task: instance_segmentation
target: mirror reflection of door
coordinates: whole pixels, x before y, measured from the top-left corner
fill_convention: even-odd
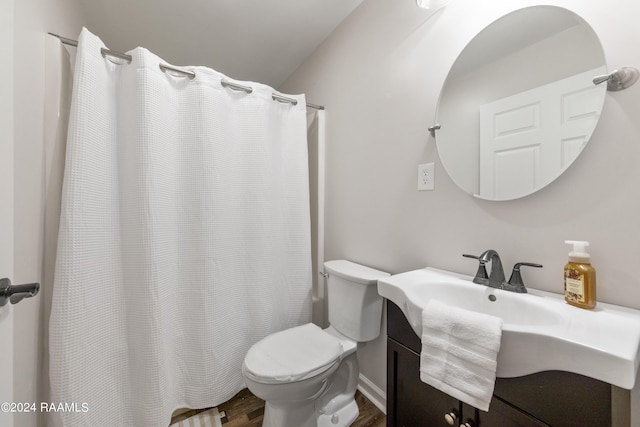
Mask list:
[[[596,88],[591,81],[598,69],[582,73],[480,106],[480,137],[479,196],[486,199],[507,200],[531,193],[555,179],[575,160],[588,140],[599,118],[604,92]]]
[[[515,10],[490,23],[470,40],[453,63],[441,90],[435,121],[440,127],[435,136],[438,153],[444,169],[455,184],[466,193],[485,200],[511,200],[529,195],[543,188],[561,175],[577,156],[577,152],[586,145],[594,129],[573,129],[588,123],[595,127],[606,97],[605,85],[593,86],[592,78],[607,73],[604,51],[597,35],[587,22],[569,10],[554,6],[533,6]],[[491,149],[485,152],[481,161],[480,110],[489,110],[488,130]],[[563,134],[550,137],[557,143],[563,141],[562,146],[539,146],[544,133],[555,132],[551,127],[560,129]],[[548,94],[554,87],[562,92],[554,95]],[[593,108],[593,99],[600,102],[599,108]],[[553,104],[552,111],[546,111],[547,104]],[[546,93],[535,94],[536,89]],[[555,118],[552,126],[549,117]]]

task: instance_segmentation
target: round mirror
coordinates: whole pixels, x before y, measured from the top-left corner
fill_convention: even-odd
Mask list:
[[[594,31],[585,21],[571,11],[556,6],[535,6],[515,11],[495,21],[478,34],[463,50],[451,68],[441,91],[435,120],[441,127],[436,132],[437,150],[447,173],[462,190],[479,198],[490,200],[511,200],[531,194],[552,182],[576,159],[587,143],[599,119],[606,92],[606,85],[595,86],[592,81],[595,76],[607,73],[603,49]]]

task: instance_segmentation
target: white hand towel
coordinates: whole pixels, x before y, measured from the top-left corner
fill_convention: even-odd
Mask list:
[[[453,307],[439,301],[431,300],[422,312],[422,347],[420,365],[420,377],[422,381],[453,397],[484,411],[488,411],[495,384],[497,361],[497,357],[500,347],[502,331],[502,319],[497,317]]]

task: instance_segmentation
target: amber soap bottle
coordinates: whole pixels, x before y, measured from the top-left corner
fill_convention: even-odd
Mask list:
[[[596,305],[596,273],[590,262],[590,255],[586,252],[586,248],[590,244],[585,241],[574,241],[568,240],[564,242],[573,246],[573,250],[569,254],[569,261],[564,268],[564,287],[565,301],[569,304],[585,309],[593,309]]]

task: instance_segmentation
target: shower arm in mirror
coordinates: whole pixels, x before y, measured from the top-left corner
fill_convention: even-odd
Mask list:
[[[637,81],[640,74],[636,68],[630,67],[623,67],[615,70],[611,73],[594,77],[593,81],[594,85],[598,85],[607,82],[607,91],[617,91],[625,89],[633,85]]]

